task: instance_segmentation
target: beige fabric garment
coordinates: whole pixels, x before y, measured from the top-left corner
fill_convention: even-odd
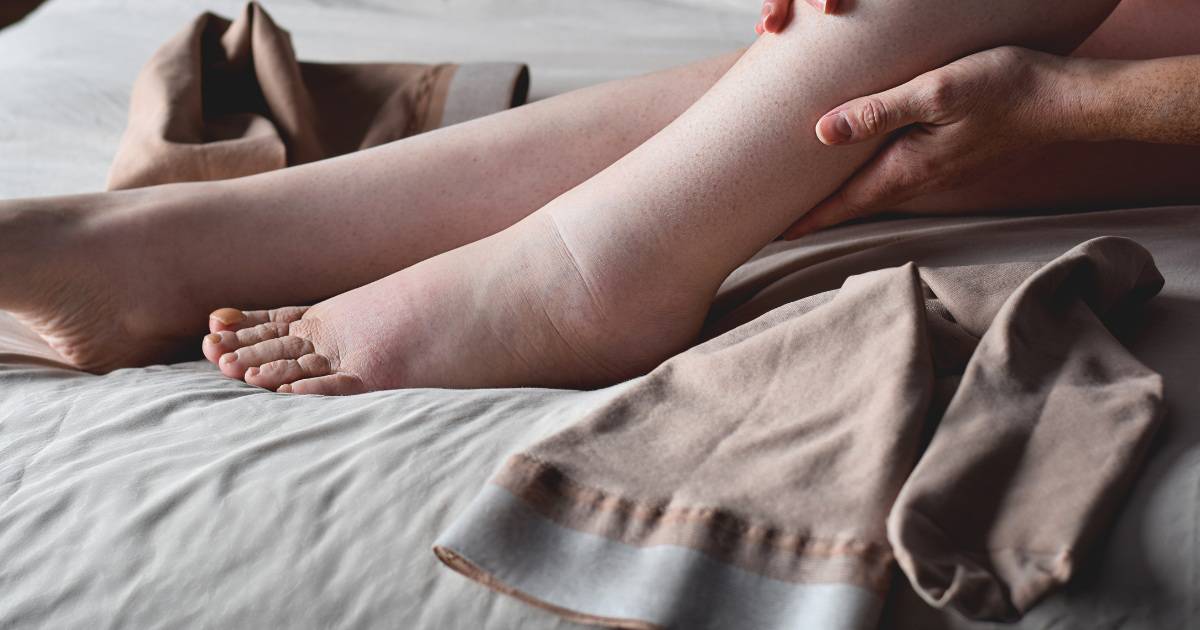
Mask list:
[[[883,594],[894,558],[926,601],[976,618],[1013,619],[1071,576],[1076,560],[1107,523],[1137,467],[1161,412],[1161,378],[1132,357],[1109,331],[1163,286],[1149,253],[1131,240],[1107,237],[1082,244],[1048,264],[1020,263],[922,270],[911,264],[850,277],[840,290],[787,305],[668,361],[587,419],[509,459],[493,479],[477,504],[435,548],[445,563],[479,581],[578,620],[632,627],[692,627],[682,619],[721,616],[711,601],[687,601],[696,584],[729,577],[706,566],[701,577],[676,577],[659,586],[683,600],[639,609],[613,605],[605,593],[622,587],[587,577],[595,557],[576,559],[577,531],[624,544],[641,572],[657,570],[646,554],[664,545],[690,549],[729,567],[788,584],[849,584]],[[802,612],[812,594],[772,587],[763,604],[791,612],[744,627],[793,627],[828,618]],[[866,609],[840,617],[835,627],[869,627],[876,621]],[[560,528],[531,540],[515,530],[541,526],[543,520]],[[515,559],[554,556],[553,567]],[[492,552],[515,547],[510,556]]]
[[[163,46],[146,65],[134,85],[128,126],[108,175],[108,189],[122,189],[174,182],[224,179],[268,171],[364,149],[524,103],[528,87],[528,71],[522,63],[495,63],[422,65],[397,63],[331,64],[298,62],[288,32],[279,27],[259,4],[251,2],[235,22],[206,12]]]

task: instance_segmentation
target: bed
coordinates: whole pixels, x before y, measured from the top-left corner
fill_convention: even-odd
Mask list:
[[[281,397],[223,377],[205,361],[123,370],[98,377],[65,369],[39,340],[0,312],[0,627],[394,627],[418,629],[519,628],[533,630],[580,627],[482,587],[441,566],[429,548],[470,502],[504,457],[575,421],[629,385],[586,392],[533,389],[463,391],[414,389],[345,398]],[[1020,628],[1200,628],[1200,207],[1176,206],[1031,217],[918,218],[845,226],[790,244],[771,245],[728,278],[710,319],[712,332],[730,328],[788,302],[834,289],[849,275],[908,262],[938,266],[1049,259],[1090,238],[1112,234],[1134,239],[1151,251],[1167,282],[1126,342],[1141,360],[1164,376],[1168,411],[1149,459],[1116,522],[1073,581],[1013,626]],[[545,0],[272,0],[264,4],[292,34],[301,58],[334,61],[526,61],[533,77],[531,98],[685,62],[749,43],[757,7],[743,0],[608,0],[602,3],[556,3]],[[204,9],[235,16],[242,3],[232,0],[52,0],[0,36],[0,199],[100,190],[124,126],[131,84],[141,65],[164,39]],[[980,629],[994,626],[930,609],[896,577],[881,627],[896,629]]]

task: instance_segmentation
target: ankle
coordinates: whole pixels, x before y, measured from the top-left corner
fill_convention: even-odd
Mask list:
[[[648,371],[668,356],[685,348],[699,333],[712,296],[705,288],[694,286],[685,279],[674,279],[667,273],[651,273],[630,264],[621,255],[607,255],[597,260],[592,259],[598,250],[594,247],[577,247],[551,218],[538,216],[532,221],[539,227],[522,241],[538,249],[532,253],[541,260],[537,263],[555,271],[544,278],[542,292],[547,316],[553,320],[555,329],[572,338],[578,352],[590,356],[610,377],[628,378]]]

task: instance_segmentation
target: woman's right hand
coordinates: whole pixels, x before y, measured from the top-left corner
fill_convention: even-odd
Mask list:
[[[790,20],[793,0],[764,0],[762,13],[759,22],[756,26],[756,32],[760,35],[764,33],[780,33]],[[839,0],[804,0],[810,5],[825,14],[832,14],[836,12],[839,4]]]

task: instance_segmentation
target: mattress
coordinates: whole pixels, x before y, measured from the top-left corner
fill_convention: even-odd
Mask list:
[[[376,393],[350,398],[280,396],[226,379],[204,361],[124,370],[100,376],[65,370],[39,341],[0,312],[0,627],[395,627],[419,629],[572,628],[576,625],[482,588],[438,564],[429,547],[469,503],[504,457],[574,422],[629,385],[587,392],[535,389],[458,391],[427,389]],[[1028,614],[1015,628],[1200,628],[1200,333],[1200,207],[1167,207],[1030,217],[919,218],[845,226],[792,243],[771,245],[728,278],[711,316],[710,335],[739,325],[790,301],[834,289],[849,275],[905,263],[952,265],[1050,259],[1082,241],[1107,234],[1131,237],[1152,251],[1167,283],[1125,338],[1136,356],[1165,377],[1168,413],[1151,457],[1114,526],[1071,584]],[[607,0],[601,3],[565,3],[546,0],[271,0],[265,6],[292,34],[302,59],[332,61],[526,61],[531,67],[534,98],[600,81],[683,63],[749,43],[757,7],[747,0]],[[99,190],[124,125],[129,88],[143,60],[201,9],[236,15],[239,1],[52,0],[26,20],[0,33],[0,198]],[[897,577],[883,626],[896,629],[991,628],[927,608]]]

